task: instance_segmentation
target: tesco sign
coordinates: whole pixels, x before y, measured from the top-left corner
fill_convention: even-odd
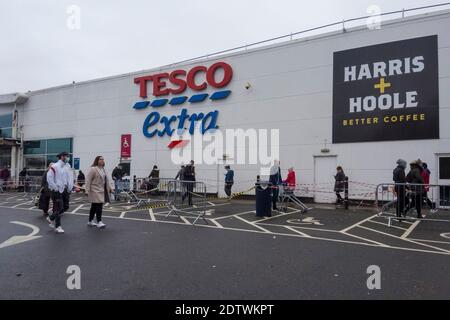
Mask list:
[[[229,85],[233,77],[233,69],[228,63],[222,62],[217,62],[208,67],[203,65],[195,66],[188,70],[178,69],[171,72],[165,72],[134,78],[134,83],[139,86],[139,95],[143,100],[135,103],[133,109],[138,110],[142,110],[150,107],[159,109],[167,105],[176,106],[188,103],[192,105],[201,103],[209,98],[212,103],[225,99],[231,94],[231,90],[224,88]],[[177,115],[162,116],[157,110],[153,111],[147,115],[144,121],[142,129],[143,135],[149,138],[156,136],[172,136],[175,130],[180,136],[184,130],[188,130],[190,135],[194,134],[197,122],[199,123],[200,133],[203,134],[209,130],[218,128],[217,122],[220,111],[216,110],[206,113],[189,113],[188,108],[182,108]],[[189,89],[194,93],[189,97],[182,94]],[[149,88],[152,89],[150,96],[155,97],[149,102]]]
[[[194,91],[202,91],[206,89],[210,86],[217,89],[227,86],[230,82],[233,76],[233,70],[231,66],[224,62],[217,62],[209,67],[201,66],[194,67],[188,71],[184,70],[176,70],[169,73],[162,73],[135,78],[134,82],[140,86],[140,98],[147,98],[148,94],[147,90],[147,86],[150,81],[153,85],[153,96],[157,97],[170,95],[171,94],[180,94],[184,92],[189,88]],[[206,81],[197,82],[196,80],[198,75],[204,74]],[[216,73],[221,69],[223,74],[222,79],[216,79]]]

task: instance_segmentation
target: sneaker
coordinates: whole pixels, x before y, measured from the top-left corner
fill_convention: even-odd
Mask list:
[[[438,212],[438,210],[437,209],[434,209],[430,210],[430,214],[431,212],[433,214]]]
[[[93,222],[94,221],[89,221],[87,224],[87,226],[91,227],[95,227],[98,226],[97,223]]]
[[[61,234],[65,232],[64,231],[61,227],[61,226],[57,228],[56,227],[55,231],[57,234]]]
[[[48,221],[49,225],[50,228],[54,229],[55,228],[55,224],[54,223],[50,218],[51,217],[47,217],[46,220]]]
[[[106,224],[105,224],[101,221],[97,223],[97,227],[100,228],[105,228],[106,226]]]

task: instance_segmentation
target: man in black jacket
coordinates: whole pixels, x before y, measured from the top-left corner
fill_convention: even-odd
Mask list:
[[[188,203],[189,205],[193,205],[192,200],[192,194],[194,190],[196,178],[195,173],[195,169],[194,162],[192,159],[189,164],[184,168],[184,172],[185,188],[184,188],[186,191],[182,197],[182,203],[187,196],[188,198]]]
[[[422,207],[424,190],[424,181],[422,177],[421,173],[423,169],[422,166],[422,161],[416,160],[410,163],[410,171],[406,177],[406,182],[412,185],[408,186],[408,188],[410,190],[412,201],[412,206],[416,207],[417,215],[417,219],[422,219],[421,211]],[[406,208],[409,209],[409,204]]]
[[[396,217],[400,217],[404,215],[405,203],[406,196],[405,189],[405,185],[406,181],[405,170],[407,165],[406,160],[400,159],[396,161],[397,167],[393,171],[393,180],[396,186],[394,187],[397,198],[396,213]]]

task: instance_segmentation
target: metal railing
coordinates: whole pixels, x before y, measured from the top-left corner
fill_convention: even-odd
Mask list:
[[[450,207],[450,185],[435,185],[400,183],[401,184],[389,183],[384,183],[377,186],[375,191],[376,205],[377,210],[380,216],[386,215],[389,219],[389,227],[391,224],[392,220],[417,220],[446,222],[450,222],[450,216],[448,210]]]
[[[194,225],[201,218],[208,225],[208,221],[205,219],[207,202],[206,193],[206,186],[204,182],[172,180],[168,182],[167,202],[170,210],[166,217],[168,217],[174,214],[181,218],[181,214],[186,215],[193,215],[195,219],[192,224]]]
[[[237,52],[246,51],[251,48],[257,47],[281,40],[294,40],[294,36],[305,35],[314,31],[319,31],[333,27],[341,27],[333,31],[343,30],[341,31],[346,32],[346,23],[356,22],[374,17],[372,14],[360,17],[342,20],[335,22],[312,28],[307,29],[300,31],[291,33],[244,45],[228,49],[215,52],[169,64],[161,67],[161,69],[181,64],[193,62],[200,60],[207,59],[217,56],[233,52]],[[396,15],[401,15],[400,18],[405,18],[407,13],[423,10],[446,7],[444,6],[450,6],[450,2],[418,7],[387,12],[378,14],[377,17],[382,17]]]

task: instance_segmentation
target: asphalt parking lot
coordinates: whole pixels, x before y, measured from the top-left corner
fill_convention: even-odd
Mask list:
[[[193,215],[167,216],[168,208],[137,208],[127,203],[113,204],[105,207],[104,214],[105,230],[90,229],[86,225],[89,206],[84,195],[73,195],[70,209],[63,217],[64,235],[56,235],[48,226],[40,211],[36,209],[30,196],[25,194],[7,193],[0,196],[0,286],[9,289],[0,291],[1,299],[284,299],[450,299],[450,277],[448,270],[450,259],[450,222],[414,221],[395,222],[389,228],[387,217],[379,216],[375,210],[344,210],[317,206],[305,215],[295,208],[288,208],[287,212],[274,212],[270,218],[256,217],[254,202],[241,200],[223,201],[210,200],[205,222],[201,220],[193,227]],[[81,290],[67,289],[67,267],[79,266],[81,273]],[[371,290],[367,287],[367,267],[379,266],[381,273],[381,289]],[[449,211],[441,211],[432,218],[450,220]]]

